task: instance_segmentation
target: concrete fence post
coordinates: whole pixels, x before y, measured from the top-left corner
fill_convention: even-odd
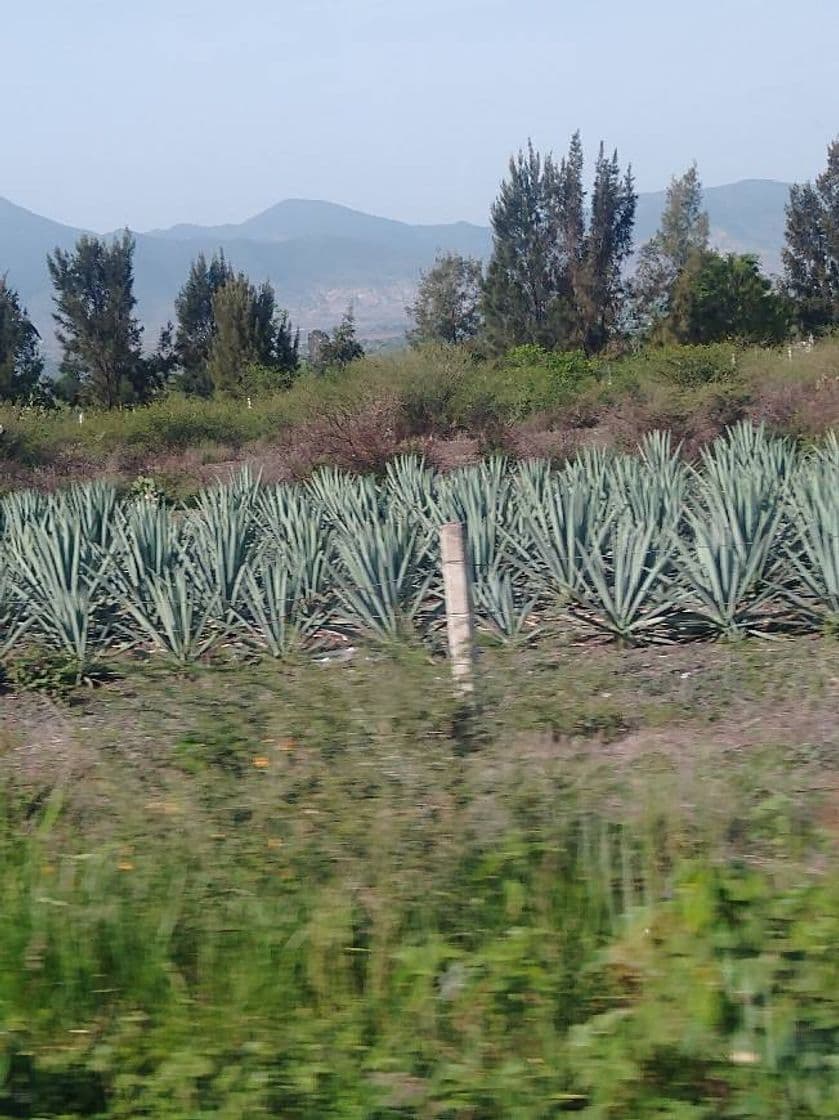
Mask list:
[[[443,525],[440,531],[442,566],[445,595],[448,639],[453,677],[457,688],[464,695],[471,694],[474,688],[474,626],[472,597],[464,528],[462,524],[455,522]]]

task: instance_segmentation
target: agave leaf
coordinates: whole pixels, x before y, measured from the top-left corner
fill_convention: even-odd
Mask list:
[[[524,595],[514,581],[510,572],[496,567],[479,579],[473,588],[474,602],[478,622],[487,626],[492,634],[506,645],[534,639],[539,630],[529,625],[538,599],[537,595]]]
[[[792,482],[788,503],[792,534],[785,544],[785,555],[795,578],[793,585],[787,588],[786,595],[805,617],[822,625],[835,626],[839,621],[839,477],[839,458],[834,466],[829,457],[820,456]]]
[[[72,657],[82,672],[89,660],[91,642],[107,646],[111,633],[111,620],[105,584],[111,555],[86,535],[84,521],[54,506],[51,516],[42,523],[29,523],[19,535],[12,538],[11,547],[15,562],[13,575],[20,595],[24,597],[31,625],[48,645]]]

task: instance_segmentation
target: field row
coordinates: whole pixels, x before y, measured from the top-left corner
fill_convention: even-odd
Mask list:
[[[544,460],[512,464],[500,457],[443,476],[412,456],[392,461],[382,479],[324,470],[297,486],[264,486],[246,470],[226,484],[204,491],[192,507],[168,508],[151,491],[121,498],[113,489],[97,483],[49,496],[27,491],[9,495],[0,504],[0,654],[34,641],[74,659],[81,673],[95,653],[133,645],[155,648],[185,663],[225,640],[250,644],[276,657],[345,636],[388,641],[410,633],[433,639],[444,615],[438,528],[453,519],[465,524],[478,626],[502,641],[530,640],[545,622],[564,618],[629,643],[834,626],[839,618],[839,442],[834,436],[808,451],[743,424],[711,444],[696,467],[686,463],[664,433],[651,433],[633,456],[591,450],[559,469]]]

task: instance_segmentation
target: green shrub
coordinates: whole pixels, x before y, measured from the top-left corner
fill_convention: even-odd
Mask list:
[[[610,366],[610,373],[621,383],[632,381],[660,381],[666,384],[688,387],[715,382],[727,382],[737,376],[738,360],[741,350],[733,345],[720,343],[709,345],[673,345],[647,348],[639,354],[621,359]]]

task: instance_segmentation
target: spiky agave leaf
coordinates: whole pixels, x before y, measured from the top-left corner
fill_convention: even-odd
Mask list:
[[[19,594],[13,581],[11,568],[12,558],[0,548],[0,658],[8,654],[34,621],[34,616],[25,609],[25,599]]]
[[[142,587],[150,575],[162,575],[176,564],[182,555],[184,544],[184,532],[181,523],[174,519],[166,507],[150,503],[143,502],[131,504],[119,513],[116,522],[111,580],[119,589],[126,585],[136,589]]]
[[[218,612],[218,621],[223,624],[229,622],[236,604],[239,587],[249,562],[257,550],[257,521],[254,509],[256,499],[248,489],[244,496],[234,487],[219,487],[207,493],[190,523],[191,539],[189,553],[193,569],[199,574],[200,581],[214,589],[212,600]]]
[[[313,473],[305,484],[305,489],[314,506],[322,512],[328,522],[336,528],[362,527],[380,516],[382,504],[380,492],[373,477],[354,475],[333,467],[323,467]]]
[[[53,495],[51,504],[55,515],[61,518],[76,519],[80,524],[83,534],[88,540],[104,549],[109,549],[112,539],[117,510],[117,497],[115,488],[110,484],[97,480],[91,482],[72,486],[66,491]]]
[[[835,430],[831,430],[824,438],[821,443],[816,449],[815,455],[818,461],[833,467],[839,470],[839,437]]]
[[[215,592],[201,583],[187,564],[180,563],[159,574],[150,572],[143,587],[126,594],[120,605],[134,626],[137,640],[144,639],[182,664],[195,660],[208,650],[220,636],[218,629],[211,625],[215,610]]]
[[[275,558],[301,579],[308,597],[321,595],[324,591],[334,552],[334,532],[326,519],[323,509],[313,504],[305,490],[299,487],[277,486],[264,491],[256,507],[256,513],[262,536],[258,552],[268,558]]]
[[[110,555],[87,536],[83,522],[70,513],[53,507],[51,516],[42,523],[31,523],[10,543],[15,562],[13,573],[20,594],[24,596],[32,627],[48,645],[72,657],[82,673],[89,660],[91,641],[104,647],[110,638],[112,621],[109,601],[105,592]]]
[[[607,500],[618,517],[627,514],[635,525],[654,525],[663,533],[677,530],[684,510],[689,480],[688,471],[677,450],[673,451],[669,433],[651,432],[646,435],[640,446],[638,454],[616,456],[609,461],[603,473]]]
[[[496,457],[476,466],[462,468],[439,480],[431,522],[437,530],[445,523],[455,521],[464,525],[466,532],[467,553],[473,582],[502,562],[509,547],[510,532],[514,519],[513,490],[507,459]]]
[[[36,491],[23,490],[12,492],[6,495],[0,504],[1,517],[0,522],[4,536],[9,540],[21,534],[27,525],[42,522],[50,506],[47,496]]]
[[[753,473],[731,470],[704,480],[700,502],[688,512],[686,519],[687,535],[678,538],[676,561],[691,612],[700,622],[718,633],[734,636],[765,631],[768,605],[776,595],[776,579],[782,556],[780,545],[783,505],[779,488],[773,485],[759,467]]]
[[[553,598],[566,598],[578,589],[583,575],[583,556],[612,516],[601,495],[580,480],[571,481],[558,475],[545,493],[530,492],[528,478],[522,478],[520,497],[521,506],[518,532],[510,538],[511,555],[533,593],[540,593]]]
[[[478,624],[487,627],[492,634],[504,644],[515,644],[525,640],[531,640],[538,634],[538,629],[530,624],[539,595],[523,591],[520,582],[515,580],[511,571],[496,566],[477,580],[473,587],[474,603]]]
[[[789,439],[770,436],[763,424],[756,426],[744,421],[729,428],[707,448],[703,449],[701,461],[704,481],[721,489],[746,476],[755,484],[760,484],[768,492],[782,491],[796,468],[795,446]]]
[[[389,512],[409,520],[417,520],[429,525],[433,515],[437,478],[435,473],[420,456],[404,454],[396,457],[387,463],[384,484],[385,498]]]

